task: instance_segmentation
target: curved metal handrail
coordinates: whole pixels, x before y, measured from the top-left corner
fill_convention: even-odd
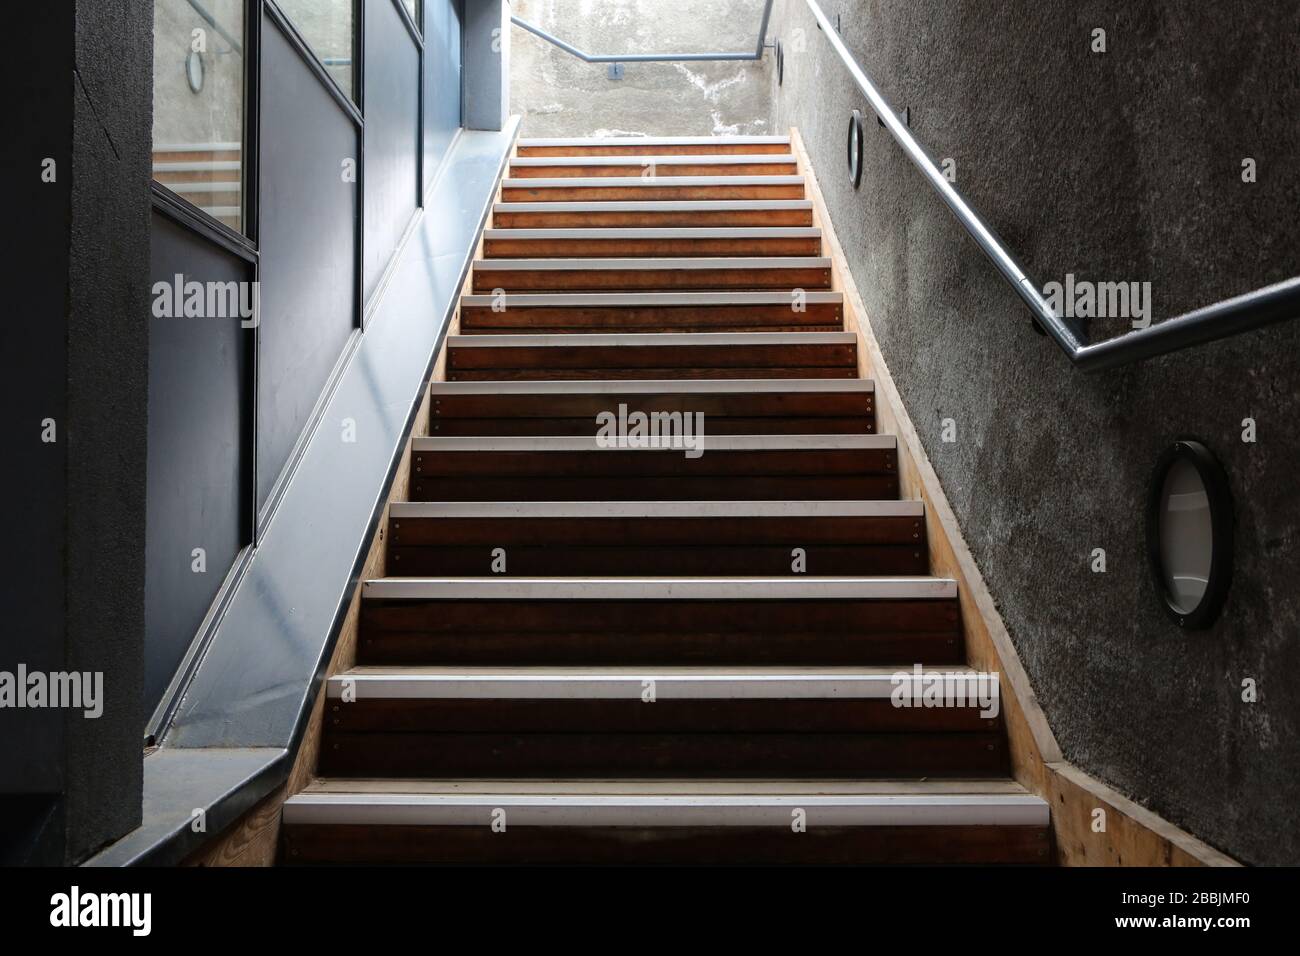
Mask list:
[[[589,54],[562,40],[541,28],[513,14],[510,19],[512,23],[587,63],[674,62],[750,61],[762,59],[773,0],[766,0],[762,13],[757,41],[753,52],[724,52],[645,54]]]
[[[1072,322],[1056,314],[1009,248],[943,173],[941,167],[914,136],[854,58],[816,0],[804,0],[824,34],[881,122],[1030,310],[1038,324],[1059,345],[1076,367],[1089,371],[1112,368],[1231,336],[1287,319],[1300,317],[1300,276],[1096,343],[1087,343],[1081,330]]]

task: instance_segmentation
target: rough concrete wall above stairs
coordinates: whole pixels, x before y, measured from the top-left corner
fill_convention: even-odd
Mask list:
[[[761,61],[626,64],[622,79],[610,80],[607,64],[588,64],[516,26],[512,34],[512,112],[523,114],[522,135],[537,137],[631,135],[760,135],[770,132],[770,55]],[[511,12],[590,54],[751,51],[755,44],[764,0],[718,0],[706,4],[685,0],[514,0]]]

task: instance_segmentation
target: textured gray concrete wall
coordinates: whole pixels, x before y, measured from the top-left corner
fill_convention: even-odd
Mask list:
[[[627,63],[623,79],[609,80],[607,64],[589,64],[516,26],[512,29],[511,80],[512,112],[523,115],[522,136],[653,135],[760,135],[770,132],[769,56],[760,61],[718,62]],[[695,0],[512,0],[513,13],[589,54],[751,51],[756,45],[763,0],[718,0],[706,4]]]
[[[155,123],[152,140],[158,146],[227,143],[241,143],[243,139],[244,57],[223,38],[184,0],[163,0],[155,4],[153,79]],[[204,7],[222,27],[236,37],[244,37],[243,0],[208,0]],[[189,84],[186,66],[190,51],[200,46],[204,70],[204,82],[201,92],[195,94]]]
[[[68,713],[65,732],[67,771],[67,862],[80,861],[140,823],[142,789],[143,681],[148,362],[149,274],[153,32],[153,3],[147,0],[79,0],[75,34],[77,78],[73,107],[72,205],[68,293],[67,425],[68,471],[66,531],[66,668],[104,674],[104,716],[94,720]]]
[[[778,128],[800,126],[886,358],[1068,759],[1228,853],[1254,863],[1300,862],[1300,595],[1300,508],[1295,495],[1300,454],[1300,323],[1279,326],[1135,367],[1090,376],[1074,371],[1052,343],[1032,332],[1026,311],[881,127],[867,119],[863,185],[854,193],[845,170],[845,134],[851,108],[869,109],[811,19],[804,0],[779,0],[773,33],[790,50],[774,109]],[[1300,134],[1299,5],[1295,2],[1132,3],[1127,0],[824,0],[826,12],[843,14],[841,36],[896,108],[911,106],[913,130],[937,157],[955,159],[958,184],[1014,249],[1040,284],[1064,279],[1151,281],[1156,320],[1300,273]],[[1165,618],[1148,577],[1143,541],[1143,504],[1151,466],[1166,443],[1185,433],[1201,438],[1220,457],[1237,503],[1236,574],[1224,616],[1206,633],[1182,633]],[[1093,322],[1097,337],[1124,330],[1125,322]],[[1107,551],[1106,573],[1089,569],[1093,548]],[[1242,442],[1242,420],[1257,420],[1258,442]],[[957,442],[942,442],[943,418],[957,421]],[[1242,681],[1257,681],[1258,702],[1242,702]],[[1257,161],[1258,182],[1242,182],[1246,157]],[[1096,28],[1105,29],[1107,53],[1091,51]]]

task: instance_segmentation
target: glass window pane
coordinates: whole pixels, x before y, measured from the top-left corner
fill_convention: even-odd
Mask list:
[[[419,12],[419,0],[403,0],[404,4],[411,16],[414,23],[420,27]]]
[[[354,30],[353,13],[354,0],[279,0],[279,7],[290,19],[342,89],[355,100],[353,61]]]
[[[244,81],[244,0],[155,0],[153,175],[156,180],[236,230],[242,230]]]

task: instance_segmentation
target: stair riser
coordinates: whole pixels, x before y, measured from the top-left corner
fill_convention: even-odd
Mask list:
[[[484,576],[493,573],[493,552],[505,548],[510,572],[527,576],[672,575],[778,575],[790,573],[794,548],[804,551],[806,573],[843,576],[872,575],[921,576],[929,572],[923,519],[906,517],[877,518],[844,516],[829,518],[651,518],[637,519],[405,518],[389,522],[389,573],[406,576]]]
[[[363,699],[347,703],[331,697],[325,711],[325,740],[339,733],[512,733],[516,734],[587,733],[597,730],[601,733],[790,733],[993,733],[1001,726],[998,718],[980,718],[978,708],[895,708],[888,699],[698,700],[663,700],[650,705],[636,700],[527,700]]]
[[[581,501],[587,500],[628,501],[744,500],[771,501],[795,499],[820,501],[897,499],[899,491],[898,477],[787,477],[771,476],[727,477],[723,476],[695,477],[686,476],[654,479],[627,478],[535,477],[472,477],[424,479],[414,482],[411,492],[412,501],[486,502],[491,501]]]
[[[799,184],[748,185],[742,184],[677,185],[661,180],[652,185],[612,185],[527,187],[503,186],[500,197],[502,202],[581,202],[604,201],[677,201],[796,200],[804,198],[804,186]]]
[[[797,163],[757,159],[749,162],[722,164],[705,162],[691,163],[655,164],[654,175],[660,179],[678,176],[744,176],[797,175]],[[623,177],[640,175],[647,166],[620,163],[613,165],[548,164],[543,166],[523,165],[511,165],[509,178],[554,178]],[[685,155],[681,154],[660,154],[665,155]]]
[[[705,210],[625,211],[609,210],[573,212],[567,211],[542,212],[499,210],[493,214],[493,228],[633,228],[766,227],[811,227],[813,223],[812,209],[772,210],[740,210]]]
[[[768,547],[722,548],[698,545],[668,548],[585,548],[577,546],[523,546],[502,542],[499,546],[507,550],[512,573],[538,577],[549,574],[572,576],[705,575],[772,575],[790,571],[792,547]],[[929,570],[924,551],[910,547],[843,548],[808,547],[808,574],[835,575],[922,575]],[[392,548],[389,553],[389,572],[400,575],[463,577],[491,574],[493,547],[483,546],[475,548]]]
[[[491,294],[497,290],[511,292],[593,292],[765,290],[786,291],[796,289],[829,291],[831,284],[830,270],[822,268],[735,268],[731,269],[637,269],[509,270],[503,269],[475,270],[472,282],[473,291],[478,294]],[[787,305],[784,310],[788,314],[792,311]]]
[[[429,428],[432,435],[450,437],[547,437],[574,437],[594,434],[594,414],[578,418],[447,418],[434,421]],[[711,429],[730,435],[860,435],[875,433],[874,417],[768,418],[734,418],[709,416],[707,420]]]
[[[997,733],[780,734],[632,733],[495,734],[476,733],[332,733],[321,752],[320,773],[330,776],[449,778],[453,777],[532,778],[572,777],[613,778],[780,778],[873,779],[899,777],[971,777],[1005,775],[1008,771],[1003,740]]]
[[[516,827],[497,834],[486,824],[480,827],[295,825],[284,829],[287,863],[406,864],[627,864],[854,865],[1044,864],[1050,862],[1050,834],[1045,828],[989,826],[901,827],[811,827],[804,833],[794,833],[791,827],[639,827]]]
[[[452,381],[495,380],[603,380],[781,378],[857,378],[857,347],[851,344],[777,345],[728,345],[635,346],[513,346],[468,348],[452,346],[448,348],[448,379]]]
[[[632,633],[476,634],[471,637],[414,632],[375,631],[364,639],[357,661],[366,665],[554,665],[577,664],[604,665],[655,665],[678,664],[705,665],[813,665],[822,666],[886,664],[903,660],[924,664],[959,664],[963,662],[961,638],[947,629],[925,634],[909,628],[896,630],[874,630],[869,633],[828,635],[798,632],[778,634],[744,633]]]
[[[509,258],[553,258],[690,257],[813,257],[822,255],[821,241],[816,238],[747,238],[743,239],[555,239],[537,240],[485,239],[485,254],[488,259]]]
[[[752,332],[843,331],[843,305],[836,303],[808,303],[801,313],[784,304],[770,304],[723,306],[570,307],[558,308],[510,306],[508,297],[505,311],[495,311],[490,308],[461,306],[461,333],[541,334],[570,332],[579,333],[619,332],[624,333],[686,332]],[[580,291],[576,289],[516,289],[512,291]],[[477,291],[490,293],[492,288]],[[658,285],[660,292],[668,287]],[[756,286],[741,291],[753,291]]]
[[[451,436],[562,435],[594,435],[596,416],[622,404],[648,414],[682,412],[704,414],[708,429],[719,434],[874,434],[874,395],[870,392],[841,393],[825,392],[687,393],[611,392],[594,394],[509,394],[489,395],[437,393],[433,396],[430,434]]]
[[[901,661],[929,664],[955,664],[963,661],[957,600],[804,601],[724,602],[515,601],[487,606],[471,601],[366,601],[362,604],[357,662],[364,665],[619,665],[679,664],[891,665]]]
[[[609,478],[644,479],[711,477],[738,478],[754,477],[893,476],[898,468],[896,448],[807,448],[738,450],[725,447],[709,447],[709,435],[701,435],[702,454],[692,459],[681,449],[589,448],[585,450],[504,450],[440,448],[426,451],[416,449],[412,454],[412,475],[415,480],[466,477],[576,478]]]
[[[896,454],[893,450],[709,451],[707,434],[702,456],[690,459],[680,450],[635,451],[610,448],[583,452],[459,452],[415,453],[412,458],[410,498],[414,501],[518,501],[833,500],[874,500],[898,498]]]

